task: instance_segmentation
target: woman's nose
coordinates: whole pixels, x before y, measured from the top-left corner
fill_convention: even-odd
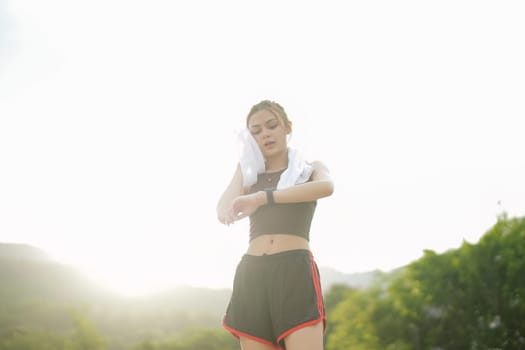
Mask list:
[[[270,129],[268,128],[264,128],[263,127],[262,132],[263,137],[270,135]]]

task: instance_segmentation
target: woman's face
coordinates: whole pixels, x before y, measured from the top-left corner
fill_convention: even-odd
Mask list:
[[[248,128],[255,139],[264,157],[267,158],[287,150],[287,143],[286,136],[291,130],[291,125],[285,125],[283,120],[268,110],[262,109],[250,116],[248,123]]]

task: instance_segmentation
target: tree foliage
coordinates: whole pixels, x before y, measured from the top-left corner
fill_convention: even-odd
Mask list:
[[[358,349],[413,349],[417,350],[428,349],[525,349],[525,261],[525,218],[509,219],[503,215],[491,230],[487,232],[477,244],[464,243],[460,248],[439,254],[427,249],[423,257],[407,266],[402,274],[391,281],[386,288],[384,284],[365,291],[353,291],[335,306],[330,322],[332,330],[327,337],[327,350],[347,348]]]
[[[328,325],[325,342],[327,350],[351,349],[356,350],[506,350],[525,349],[525,236],[525,218],[509,218],[503,215],[493,227],[475,244],[464,242],[459,248],[439,254],[428,249],[420,259],[393,273],[385,275],[371,288],[364,290],[353,289],[345,285],[334,285],[325,296]],[[0,286],[0,349],[5,350],[239,350],[239,342],[226,331],[219,328],[217,320],[205,313],[188,314],[179,309],[167,307],[170,303],[164,300],[154,307],[149,303],[125,314],[127,304],[122,304],[122,310],[100,306],[70,309],[66,304],[38,299],[25,292],[16,300],[17,291],[27,280],[15,276],[14,284]],[[5,266],[0,271],[5,276],[13,270]]]
[[[229,333],[221,329],[195,329],[177,337],[169,340],[161,341],[146,340],[132,350],[237,350],[240,348],[237,340]]]
[[[74,327],[66,333],[58,333],[36,329],[12,329],[4,333],[0,339],[0,349],[5,350],[106,350],[105,339],[99,335],[93,324],[79,312],[76,311],[71,313],[74,321]]]

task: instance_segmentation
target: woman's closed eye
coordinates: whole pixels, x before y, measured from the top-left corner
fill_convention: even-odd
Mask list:
[[[280,125],[278,120],[271,120],[267,122],[266,122],[264,127],[270,130],[274,130],[275,129]],[[250,127],[250,131],[253,136],[260,134],[263,128],[261,126],[257,125],[255,126]]]
[[[279,122],[275,120],[271,121],[269,121],[266,125],[266,127],[272,130],[279,126]]]

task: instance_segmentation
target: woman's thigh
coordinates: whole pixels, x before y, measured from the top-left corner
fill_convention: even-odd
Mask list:
[[[317,324],[300,329],[294,332],[287,336],[284,340],[286,346],[286,350],[323,350],[323,322],[316,323]]]
[[[240,340],[241,348],[243,350],[275,350],[274,346],[264,344],[255,340],[243,337],[240,337],[239,340]]]

